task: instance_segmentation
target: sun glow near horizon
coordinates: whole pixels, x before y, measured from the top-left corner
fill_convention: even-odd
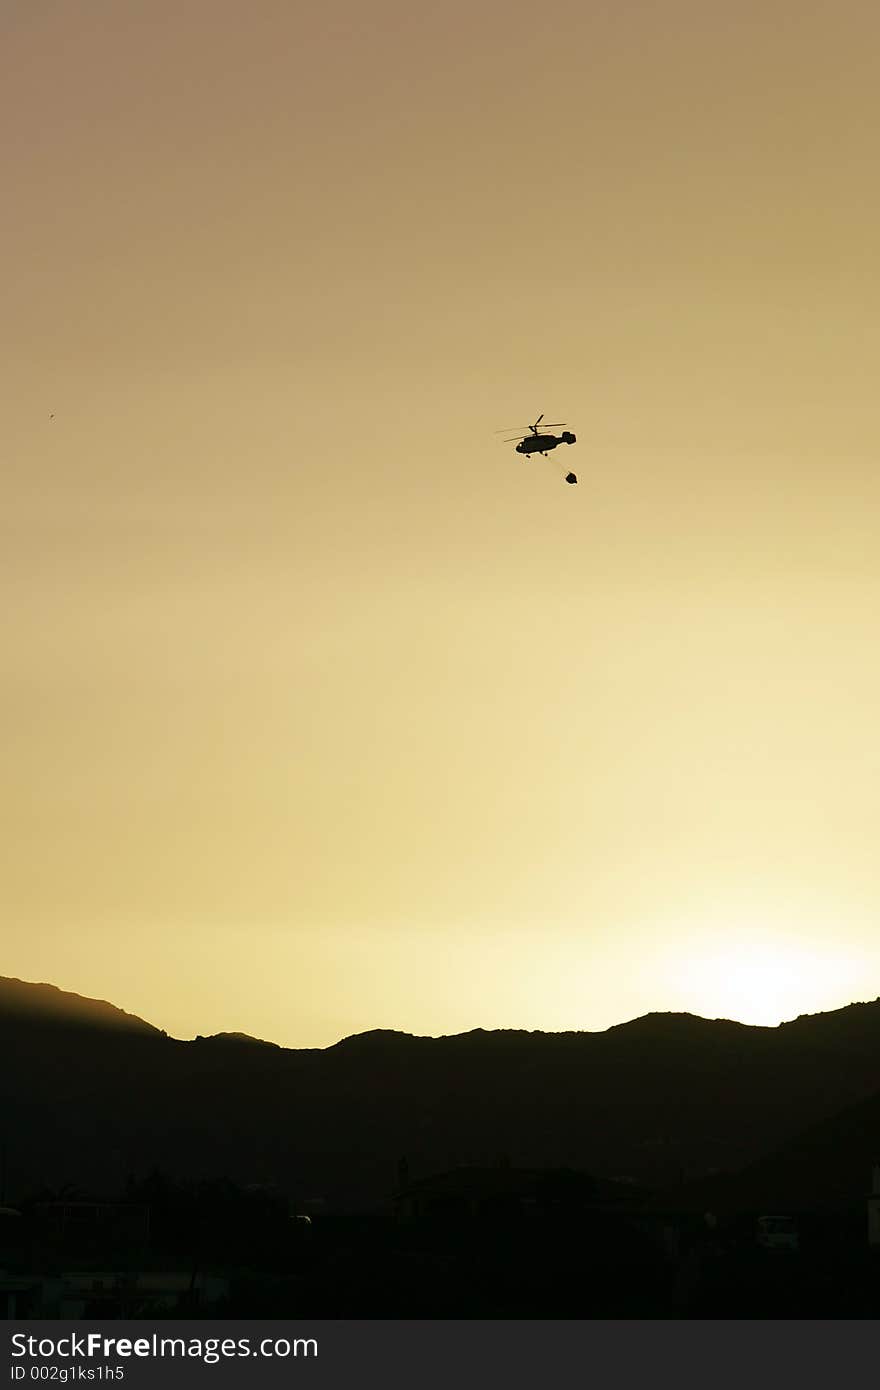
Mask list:
[[[831,946],[823,948],[768,934],[764,941],[734,936],[707,948],[697,945],[692,956],[669,972],[666,991],[685,1011],[709,1018],[725,1018],[751,1025],[772,1027],[805,1014],[828,1012],[858,1001],[850,998],[852,980],[870,978],[868,970],[852,959],[852,954]]]

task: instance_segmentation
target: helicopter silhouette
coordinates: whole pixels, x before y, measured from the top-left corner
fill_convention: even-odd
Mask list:
[[[528,426],[527,432],[513,435],[502,442],[508,443],[518,439],[515,451],[525,456],[535,453],[545,456],[551,450],[564,443],[570,445],[576,442],[576,435],[563,427],[566,422],[557,422],[553,424],[545,424],[544,430],[548,431],[557,428],[563,428],[563,433],[558,437],[551,433],[539,432],[538,427],[544,417],[542,412],[534,424]],[[565,481],[571,484],[578,483],[575,473],[568,473]],[[497,431],[498,434],[506,431]]]

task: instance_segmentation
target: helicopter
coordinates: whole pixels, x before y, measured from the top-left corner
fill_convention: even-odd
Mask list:
[[[524,456],[537,452],[543,456],[551,450],[564,443],[570,445],[576,442],[575,434],[564,428],[565,422],[544,425],[544,432],[557,428],[563,428],[563,433],[558,437],[551,433],[539,432],[538,426],[544,418],[543,413],[528,428],[529,433],[515,434],[502,442],[509,443],[516,439],[516,451]],[[577,484],[577,478],[574,473],[567,473],[565,481],[570,484]]]

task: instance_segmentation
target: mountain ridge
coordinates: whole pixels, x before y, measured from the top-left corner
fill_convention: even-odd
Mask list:
[[[55,987],[0,983],[0,1055],[15,1057],[15,1067],[0,1068],[0,1108],[7,1142],[10,1191],[71,1182],[90,1190],[123,1188],[127,1176],[152,1171],[270,1183],[307,1196],[321,1194],[338,1203],[371,1203],[389,1193],[402,1155],[414,1176],[508,1156],[512,1164],[528,1168],[567,1167],[659,1187],[746,1167],[840,1111],[880,1092],[880,1001],[861,1003],[788,1026],[764,1027],[683,1014],[653,1014],[604,1031],[552,1033],[481,1029],[433,1038],[377,1028],[325,1048],[295,1049],[224,1034],[184,1041],[169,1036],[107,1004],[90,1011],[80,996],[69,996],[71,1016],[63,1027],[65,1000]],[[30,997],[42,1005],[28,1014],[22,1003]],[[97,1016],[102,1026],[82,1026]]]
[[[50,983],[24,981],[16,977],[0,977],[0,1013],[25,1017],[31,1016],[42,1022],[76,1024],[83,1026],[128,1029],[163,1036],[163,1030],[109,1002],[62,989]]]
[[[220,1039],[230,1042],[257,1043],[287,1053],[325,1051],[354,1046],[370,1046],[393,1041],[442,1042],[480,1038],[533,1039],[537,1038],[570,1039],[599,1038],[621,1033],[648,1033],[661,1029],[680,1031],[684,1028],[720,1025],[757,1036],[796,1029],[803,1031],[815,1026],[817,1020],[848,1022],[867,1019],[867,1011],[875,1011],[869,1022],[880,1020],[880,996],[872,1000],[853,1001],[834,1010],[802,1015],[775,1025],[751,1024],[728,1018],[711,1018],[686,1011],[655,1011],[599,1029],[562,1030],[478,1027],[457,1033],[417,1034],[400,1029],[378,1027],[345,1036],[323,1048],[288,1046],[238,1030],[222,1030],[216,1034],[196,1035],[191,1039],[172,1038],[176,1043]],[[124,1027],[170,1038],[166,1031],[112,1003],[63,989],[50,983],[24,981],[16,977],[0,977],[0,1015],[5,1012],[47,1020]]]

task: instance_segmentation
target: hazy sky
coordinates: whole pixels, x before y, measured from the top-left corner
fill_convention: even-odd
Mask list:
[[[874,1],[485,2],[301,5],[285,0],[0,0],[2,602],[2,973],[109,999],[179,1036],[237,1028],[290,1045],[321,1045],[374,1026],[437,1034],[487,1027],[601,1028],[655,1009],[770,1022],[880,994],[880,353],[879,12]],[[545,414],[576,430],[577,446],[524,462],[492,432]]]

